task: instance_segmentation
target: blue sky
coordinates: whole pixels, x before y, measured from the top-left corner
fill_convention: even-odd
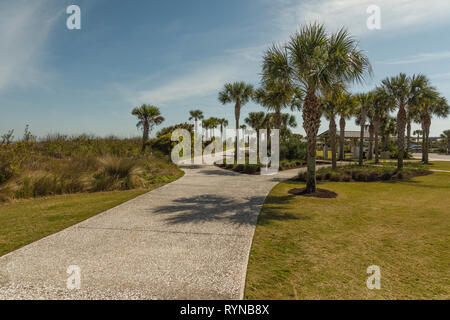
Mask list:
[[[34,1],[2,0],[0,6],[0,133],[15,129],[16,137],[22,134],[25,124],[29,124],[33,133],[42,136],[50,133],[116,135],[127,137],[139,134],[135,126],[136,121],[130,113],[132,108],[142,103],[158,105],[166,119],[165,125],[187,121],[188,111],[195,108],[203,110],[206,116],[225,117],[233,123],[233,105],[222,106],[217,99],[217,94],[225,82],[245,81],[258,86],[261,58],[264,51],[272,42],[284,42],[302,23],[318,21],[325,23],[331,32],[345,25],[360,42],[360,46],[368,54],[374,69],[374,77],[366,85],[353,88],[355,92],[373,88],[385,77],[404,72],[410,75],[421,72],[429,76],[440,92],[450,100],[450,20],[448,15],[450,4],[449,0],[434,0],[432,4],[419,0],[376,1],[356,0],[301,1],[279,0],[230,0],[226,1],[206,0],[178,1],[134,0],[130,1],[110,0],[38,0]],[[66,7],[72,4],[80,5],[82,30],[68,30],[66,26]],[[375,4],[381,8],[381,30],[367,30],[367,6]],[[434,137],[450,127],[450,119],[433,119],[431,133]],[[252,102],[243,108],[242,120],[249,112],[264,110]],[[296,131],[302,133],[300,114],[296,113],[299,127]],[[352,120],[348,125],[348,129],[358,129]],[[321,132],[328,127],[323,119]]]

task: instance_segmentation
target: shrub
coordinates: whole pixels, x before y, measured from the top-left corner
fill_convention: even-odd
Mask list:
[[[306,160],[306,143],[301,141],[301,136],[294,135],[280,142],[280,160]]]
[[[373,166],[358,166],[356,165],[341,167],[334,171],[329,167],[319,169],[316,173],[316,177],[317,181],[330,181],[337,182],[342,181],[346,182],[353,181],[365,182],[378,181],[401,180],[409,179],[417,176],[424,175],[429,173],[423,166],[414,164],[415,165],[407,165],[402,171],[398,172],[394,166],[385,166],[381,167]],[[298,179],[301,181],[306,181],[306,173],[303,172],[298,175]]]

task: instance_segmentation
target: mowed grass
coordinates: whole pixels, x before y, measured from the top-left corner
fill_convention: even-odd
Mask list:
[[[42,198],[37,198],[26,200],[22,199],[6,204],[0,205],[0,256],[49,235],[59,231],[127,201],[149,191],[148,189],[135,190],[73,194],[53,196]],[[153,185],[156,187],[163,184]]]
[[[432,169],[439,170],[443,170],[450,171],[450,161],[432,161],[429,168]]]
[[[338,199],[324,199],[297,197],[288,194],[289,189],[305,186],[299,183],[287,182],[278,184],[271,192],[265,203],[258,221],[249,261],[245,297],[249,299],[450,299],[450,173],[435,172],[431,175],[419,177],[404,182],[351,182],[323,183],[318,187],[338,192]],[[370,290],[366,287],[367,267],[377,264],[381,269],[381,290]],[[445,168],[447,164],[433,163],[436,168]]]

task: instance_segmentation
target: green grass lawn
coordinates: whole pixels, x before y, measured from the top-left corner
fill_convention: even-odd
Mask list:
[[[338,192],[338,199],[322,199],[291,196],[288,191],[293,188],[303,187],[302,183],[288,182],[280,183],[272,190],[263,207],[256,230],[249,261],[245,295],[246,299],[450,299],[450,173],[435,172],[431,175],[414,178],[410,181],[394,182],[353,182],[323,183],[318,187]],[[370,290],[366,288],[367,268],[371,265],[378,265],[381,269],[381,290]],[[447,168],[448,163],[435,163],[434,168]]]
[[[450,171],[450,161],[433,161],[429,164],[431,164],[430,169],[445,170]]]
[[[0,205],[0,256],[46,236],[52,234],[129,200],[149,191],[150,190],[135,190],[73,194],[54,196],[44,198],[22,199],[6,204]],[[163,183],[154,185],[155,188],[164,184]]]

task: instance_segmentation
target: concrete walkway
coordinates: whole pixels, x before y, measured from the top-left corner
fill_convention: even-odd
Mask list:
[[[439,154],[435,153],[429,153],[429,161],[450,161],[450,155]],[[422,159],[422,154],[420,153],[413,153],[412,156],[415,159]]]
[[[280,172],[275,176],[243,175],[210,166],[185,167],[181,168],[187,173],[181,179],[145,194],[76,225],[19,249],[0,258],[0,299],[209,299],[239,299],[243,297],[248,256],[259,212],[269,191],[280,181],[295,176],[299,169]],[[67,268],[72,265],[81,267],[81,290],[68,290],[65,285],[68,278]]]

